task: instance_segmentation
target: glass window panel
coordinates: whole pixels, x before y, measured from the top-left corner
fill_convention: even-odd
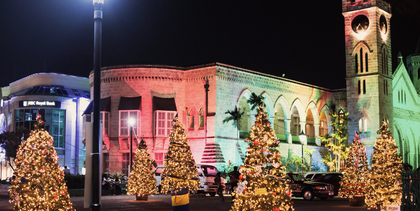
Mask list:
[[[59,111],[57,110],[53,110],[52,114],[53,113],[52,117],[53,115],[53,121],[59,121]]]
[[[59,135],[62,135],[63,137],[65,128],[64,126],[64,122],[60,122],[59,125],[59,133],[60,131]]]
[[[59,147],[64,148],[65,148],[65,145],[64,136],[59,136]]]
[[[53,136],[53,141],[54,147],[58,147],[58,137],[57,136]]]
[[[52,134],[54,135],[58,135],[59,133],[59,123],[57,122],[53,122],[52,126],[53,124]]]
[[[36,120],[37,114],[38,114],[38,110],[36,109],[32,109],[32,120]],[[42,118],[44,118],[43,116]]]
[[[20,110],[22,111],[19,113],[19,121],[24,121],[24,114],[25,116],[24,110]]]
[[[65,117],[65,111],[64,110],[60,110],[59,113],[59,119],[60,121],[64,121]]]

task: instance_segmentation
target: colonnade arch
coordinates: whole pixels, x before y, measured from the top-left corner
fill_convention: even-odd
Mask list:
[[[315,138],[319,135],[325,135],[330,127],[329,107],[325,105],[318,111],[316,104],[312,101],[305,106],[299,98],[294,99],[290,105],[284,95],[279,95],[274,102],[267,92],[263,91],[260,95],[264,97],[265,111],[268,115],[268,119],[272,123],[272,127],[281,141],[285,142],[292,143],[292,139],[296,142],[298,142],[298,136],[302,131],[310,138]],[[254,120],[255,120],[256,110],[250,110],[251,107],[247,101],[250,97],[252,93],[248,88],[244,88],[236,101],[239,111],[245,113],[238,123],[238,127],[241,132],[250,131]]]

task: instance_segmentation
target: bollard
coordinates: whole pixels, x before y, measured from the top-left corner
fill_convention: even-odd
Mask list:
[[[172,198],[172,205],[173,211],[189,211],[189,190],[185,188],[179,191],[174,191],[173,190],[171,200]]]

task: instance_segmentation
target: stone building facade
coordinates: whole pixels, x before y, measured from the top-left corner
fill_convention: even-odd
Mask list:
[[[284,158],[293,155],[304,156],[303,148],[315,149],[312,159],[313,164],[322,170],[326,169],[321,160],[321,153],[324,149],[317,137],[332,132],[330,114],[334,112],[349,112],[348,132],[350,144],[356,131],[360,134],[361,140],[366,145],[368,157],[372,154],[378,130],[383,120],[387,119],[405,161],[417,168],[419,159],[419,138],[416,132],[420,125],[419,73],[420,61],[418,54],[414,54],[407,59],[408,71],[400,58],[400,64],[396,70],[392,71],[391,40],[391,7],[383,0],[342,0],[342,11],[344,18],[346,70],[346,80],[345,89],[333,90],[280,77],[219,63],[215,63],[189,67],[179,67],[152,65],[129,65],[104,67],[101,76],[101,97],[106,104],[103,108],[103,119],[107,119],[103,132],[104,148],[103,172],[113,173],[119,171],[127,173],[128,169],[129,138],[127,126],[127,117],[132,113],[137,118],[135,143],[143,136],[153,157],[161,164],[168,147],[168,136],[171,118],[177,113],[186,130],[194,157],[197,163],[212,163],[221,168],[230,162],[239,166],[243,161],[246,149],[244,139],[250,131],[256,112],[251,109],[247,102],[252,92],[265,97],[266,112],[281,143],[280,150]],[[245,114],[235,128],[231,123],[222,123],[227,116],[226,111],[234,109],[236,105]],[[300,141],[298,137],[301,132],[306,133],[307,141]],[[93,83],[93,72],[90,76],[91,88]],[[134,101],[135,105],[124,106],[129,102]],[[209,86],[207,93],[205,86],[206,82]]]
[[[106,67],[102,69],[101,78],[101,99],[107,105],[101,105],[103,120],[103,131],[104,155],[103,166],[104,172],[112,173],[117,172],[128,173],[128,164],[130,136],[128,132],[125,113],[133,112],[137,122],[134,126],[134,136],[133,153],[137,147],[138,140],[143,137],[147,144],[152,155],[158,164],[162,164],[164,155],[167,151],[169,143],[168,138],[173,117],[177,114],[184,126],[196,163],[211,163],[223,166],[229,162],[239,166],[242,162],[246,151],[244,136],[249,132],[255,118],[256,111],[251,109],[247,102],[252,92],[264,96],[268,117],[277,133],[282,145],[280,149],[283,154],[294,154],[301,156],[303,148],[316,149],[322,148],[317,136],[331,132],[330,120],[331,106],[345,111],[346,106],[346,90],[331,90],[281,77],[274,76],[219,63],[184,68],[163,66],[137,65]],[[236,106],[246,113],[241,119],[238,129],[231,123],[222,124],[223,119],[227,117],[226,111],[231,110]],[[307,143],[302,143],[297,136],[302,132],[307,134],[308,139]],[[321,157],[319,153],[314,153],[313,157],[321,167],[320,161]],[[127,99],[141,99],[131,105],[127,105]],[[90,83],[93,84],[93,72],[90,76]],[[204,88],[207,82],[209,86],[209,92]],[[160,132],[161,126],[165,132]],[[91,115],[89,110],[86,114]],[[160,125],[161,120],[164,124]]]

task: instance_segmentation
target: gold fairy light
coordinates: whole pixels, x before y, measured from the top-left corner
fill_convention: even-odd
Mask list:
[[[376,208],[381,205],[401,205],[402,189],[401,185],[402,177],[401,179],[402,163],[402,159],[397,153],[398,147],[395,142],[389,129],[387,121],[383,120],[382,125],[378,132],[379,136],[376,140],[374,147],[374,152],[372,155],[372,166],[368,175],[365,202],[368,209]]]
[[[41,119],[40,115],[38,115],[34,130],[32,130],[28,139],[20,144],[15,162],[16,166],[15,170],[13,174],[14,178],[11,182],[9,203],[14,203],[13,210],[60,210],[73,211],[73,209],[64,179],[64,174],[60,169],[58,162],[59,157],[57,155],[53,143],[53,138],[42,127],[44,123]]]

